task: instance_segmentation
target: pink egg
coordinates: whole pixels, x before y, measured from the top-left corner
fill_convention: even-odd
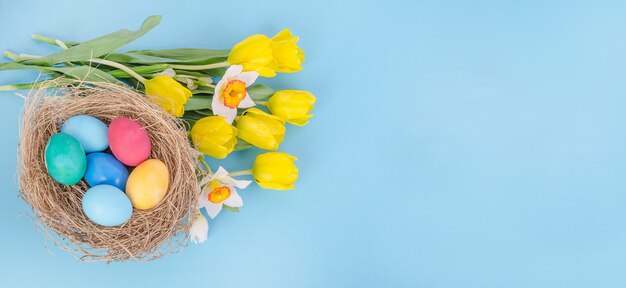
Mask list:
[[[129,166],[136,166],[149,158],[151,151],[151,143],[148,135],[142,126],[138,123],[126,117],[114,119],[109,126],[108,133],[108,139],[110,148],[115,157],[121,162]]]

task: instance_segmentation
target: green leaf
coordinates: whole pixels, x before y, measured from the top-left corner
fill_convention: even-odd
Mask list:
[[[0,66],[0,71],[9,70],[13,70],[32,69],[38,69],[39,67],[34,66],[30,66],[15,62],[9,62],[5,63],[1,63]],[[32,68],[32,67],[36,67],[37,68]]]
[[[175,63],[180,62],[180,60],[168,58],[159,57],[147,55],[132,53],[114,53],[102,58],[112,61],[120,63],[141,64],[150,64],[171,63]]]
[[[42,69],[47,70],[58,72],[62,73],[68,76],[82,81],[97,82],[107,82],[111,83],[124,84],[114,77],[107,73],[99,69],[87,66],[77,66],[75,67],[42,67]]]
[[[222,205],[223,209],[227,210],[231,212],[238,213],[240,212],[240,209],[237,207],[231,207],[226,205]]]
[[[275,93],[273,89],[265,85],[261,84],[257,84],[249,87],[246,90],[251,98],[254,100],[260,100],[268,98],[274,94]]]
[[[206,116],[196,112],[197,111],[193,111],[189,110],[190,111],[185,111],[184,115],[181,118],[185,120],[193,120],[195,121],[203,118],[206,117]]]
[[[206,94],[213,95],[214,93],[214,88],[208,87],[198,87],[198,88],[192,91],[194,95],[202,94]]]
[[[214,114],[213,114],[211,109],[203,109],[199,110],[194,110],[196,113],[207,116],[214,116]]]
[[[212,100],[212,96],[206,96],[194,95],[193,97],[189,98],[189,99],[184,106],[185,110],[188,111],[210,109],[212,105],[211,106]]]
[[[92,58],[110,54],[121,47],[137,39],[145,34],[160,23],[161,16],[149,16],[143,23],[140,29],[136,31],[130,31],[125,29],[84,42],[77,45],[50,55],[35,59],[27,60],[21,63],[27,64],[45,66],[51,66],[58,63],[66,62],[87,61]]]
[[[166,64],[158,64],[154,65],[140,66],[132,67],[128,67],[142,76],[147,77],[152,75],[155,73],[161,72],[166,69],[170,65]],[[115,70],[107,71],[107,73],[116,78],[133,78],[127,72],[117,69],[113,69]],[[103,65],[98,67],[103,67]]]
[[[27,65],[13,62],[14,63],[6,63],[0,64],[0,71],[5,70],[38,70],[46,73],[57,72],[78,80],[94,82],[107,82],[119,84],[123,84],[118,79],[99,69],[87,66],[79,66],[59,67],[55,66],[51,67],[47,67],[31,65]]]
[[[253,146],[253,145],[243,140],[238,138],[234,150],[235,151],[246,150],[244,149],[252,148]]]
[[[129,53],[146,55],[158,57],[174,59],[178,60],[180,64],[205,64],[216,63],[226,61],[228,56],[229,50],[218,50],[194,48],[181,48],[179,49],[148,50],[139,50],[129,51]]]

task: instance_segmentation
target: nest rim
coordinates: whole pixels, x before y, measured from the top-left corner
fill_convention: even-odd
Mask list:
[[[167,254],[178,252],[187,246],[189,239],[190,219],[197,211],[197,195],[201,194],[197,180],[199,168],[198,158],[201,154],[189,144],[184,122],[167,113],[151,99],[138,90],[111,83],[83,82],[76,85],[53,90],[48,85],[33,89],[26,97],[21,121],[18,149],[18,182],[20,190],[19,196],[32,208],[32,217],[38,230],[56,246],[73,254],[83,261],[102,261],[107,262],[132,260],[147,261],[157,259]],[[111,227],[100,226],[89,220],[82,210],[82,196],[89,186],[82,179],[78,184],[69,186],[58,183],[50,177],[45,166],[45,147],[51,135],[60,131],[60,127],[69,117],[81,114],[89,115],[99,119],[108,125],[116,117],[127,117],[140,123],[149,135],[151,142],[151,159],[159,159],[165,163],[169,171],[169,187],[166,196],[156,207],[145,210],[134,209],[131,218],[122,225]]]

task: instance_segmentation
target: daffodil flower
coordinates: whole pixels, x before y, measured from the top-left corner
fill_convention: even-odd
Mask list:
[[[207,240],[209,227],[207,219],[199,212],[197,212],[192,223],[190,230],[190,235],[191,241],[197,244],[202,243]]]
[[[255,82],[259,75],[257,72],[252,71],[242,72],[243,69],[241,65],[233,65],[228,68],[220,81],[216,84],[215,91],[212,101],[212,110],[215,115],[224,116],[229,124],[232,123],[237,115],[237,108],[249,108],[255,106],[254,102],[245,89]]]
[[[243,206],[243,201],[237,192],[235,188],[244,189],[253,181],[241,180],[237,180],[230,177],[225,169],[220,167],[214,174],[209,177],[207,177],[200,182],[200,187],[204,186],[199,199],[199,208],[205,208],[209,216],[212,219],[216,217],[225,205],[236,208]]]

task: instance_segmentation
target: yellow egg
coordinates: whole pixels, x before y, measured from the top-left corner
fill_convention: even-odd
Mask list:
[[[149,159],[138,165],[131,173],[128,178],[126,185],[126,193],[134,207],[138,209],[149,209],[154,207],[161,202],[167,193],[169,184],[169,173],[167,167],[162,161],[155,159]]]

